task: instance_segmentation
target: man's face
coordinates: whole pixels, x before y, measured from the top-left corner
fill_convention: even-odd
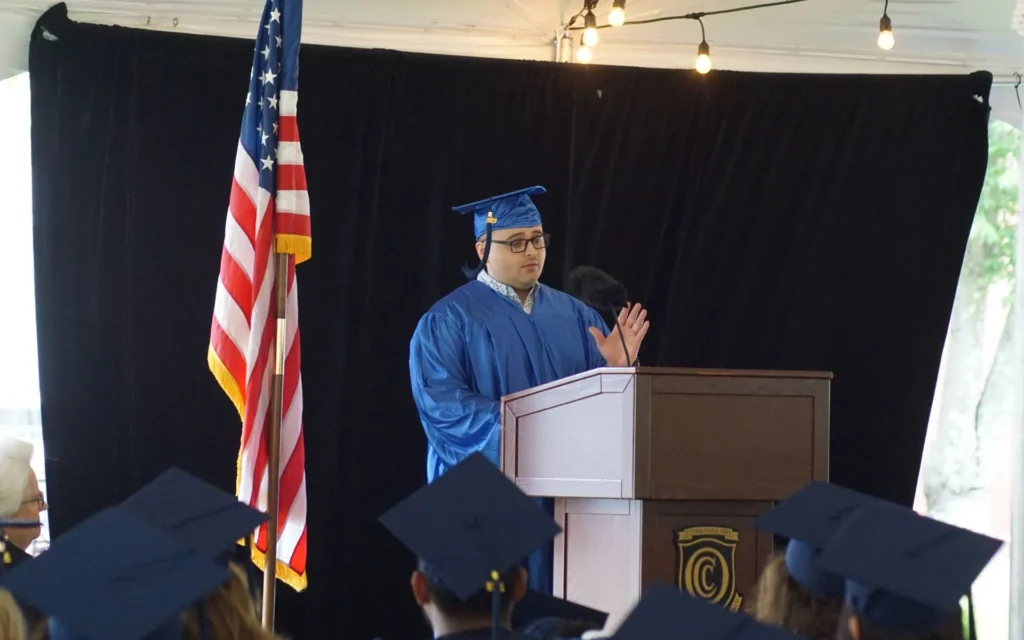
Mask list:
[[[543,241],[544,232],[540,225],[532,228],[504,229],[492,231],[492,246],[486,267],[488,274],[497,280],[520,291],[530,290],[538,281],[544,266],[546,255],[546,247]],[[485,246],[482,238],[476,245],[478,257],[482,258]],[[542,248],[535,247],[534,242],[540,244]]]

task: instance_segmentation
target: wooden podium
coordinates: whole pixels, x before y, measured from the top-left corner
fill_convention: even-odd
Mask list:
[[[665,368],[605,368],[591,371],[505,397],[502,402],[501,468],[526,494],[554,498],[555,516],[564,531],[554,542],[554,594],[610,613],[608,628],[614,629],[651,582],[670,582],[696,596],[735,610],[741,608],[774,544],[771,535],[752,529],[753,520],[806,482],[828,479],[830,373],[669,369]]]

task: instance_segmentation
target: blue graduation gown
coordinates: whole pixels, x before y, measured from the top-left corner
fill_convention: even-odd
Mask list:
[[[420,320],[410,343],[410,372],[413,395],[428,442],[427,481],[433,480],[474,452],[482,452],[497,466],[499,462],[500,422],[500,400],[503,396],[606,365],[588,328],[597,327],[607,336],[609,329],[599,314],[571,296],[544,285],[538,285],[531,314],[478,280],[466,283],[435,304]],[[552,590],[552,552],[550,547],[530,556],[527,568],[530,576],[530,588],[549,594]],[[551,499],[540,501],[550,514],[554,511]]]

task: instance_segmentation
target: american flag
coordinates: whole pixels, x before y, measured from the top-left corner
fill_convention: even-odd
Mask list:
[[[311,244],[308,194],[296,117],[302,0],[267,0],[260,23],[234,167],[208,355],[209,368],[239,412],[243,425],[238,463],[237,494],[239,500],[267,512],[268,471],[266,434],[270,426],[269,407],[273,374],[276,324],[274,251],[288,254],[286,313],[287,320],[282,427],[281,432],[280,509],[278,521],[277,576],[298,591],[306,588],[307,510],[302,419],[303,396],[301,388],[297,290],[294,267],[310,257]],[[254,532],[253,561],[262,569],[266,565],[267,525]]]

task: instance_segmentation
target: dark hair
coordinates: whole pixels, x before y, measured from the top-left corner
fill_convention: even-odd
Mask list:
[[[941,623],[935,628],[926,632],[899,632],[879,628],[867,621],[861,616],[857,616],[860,628],[860,640],[963,640],[963,627],[959,612]],[[855,640],[849,630],[849,619],[856,614],[847,604],[841,611],[834,636],[836,640]]]
[[[788,630],[812,640],[834,640],[838,617],[844,607],[841,599],[820,597],[810,592],[794,580],[787,569],[784,553],[775,553],[759,578],[753,602],[748,608],[748,612],[760,622]]]
[[[555,617],[545,617],[532,621],[520,630],[521,634],[544,640],[557,640],[579,638],[587,631],[600,630],[601,626],[589,621],[577,619],[570,619]]]
[[[490,615],[492,608],[492,593],[482,588],[463,601],[437,578],[435,573],[420,560],[418,568],[423,575],[431,600],[443,615],[454,618],[473,616]],[[504,617],[508,616],[511,612],[513,604],[512,594],[518,586],[521,577],[519,564],[500,576],[505,585],[505,591],[500,595],[501,603],[500,614]]]

